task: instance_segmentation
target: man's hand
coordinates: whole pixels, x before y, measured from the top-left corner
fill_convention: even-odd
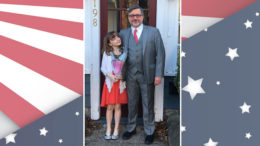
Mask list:
[[[154,84],[155,86],[161,84],[162,80],[162,78],[160,77],[155,77]]]

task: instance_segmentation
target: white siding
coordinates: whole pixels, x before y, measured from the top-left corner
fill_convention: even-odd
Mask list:
[[[91,20],[92,15],[91,10],[93,7],[90,3],[92,1],[88,0],[85,0],[85,19],[84,30],[85,46],[86,47],[85,50],[85,64],[84,68],[85,70],[85,74],[90,74],[91,68],[91,44],[92,46],[91,41],[91,34],[92,26],[91,22],[92,18]]]
[[[159,30],[160,30],[165,47],[166,54],[165,71],[165,76],[173,76],[176,74],[177,62],[177,58],[178,36],[178,26],[179,4],[179,0],[158,0],[157,3],[157,8],[156,25]],[[156,86],[155,91],[155,121],[162,121],[163,119],[164,95],[164,81],[158,86]]]
[[[177,64],[177,57],[178,37],[178,32],[179,34],[178,26],[179,6],[179,0],[159,0],[161,1],[157,1],[157,18],[156,25],[157,27],[160,31],[164,42],[166,54],[165,71],[165,76],[172,76],[176,75]]]

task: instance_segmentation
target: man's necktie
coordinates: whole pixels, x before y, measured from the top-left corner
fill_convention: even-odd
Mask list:
[[[137,43],[138,43],[137,30],[136,28],[134,31],[134,38],[136,42]]]

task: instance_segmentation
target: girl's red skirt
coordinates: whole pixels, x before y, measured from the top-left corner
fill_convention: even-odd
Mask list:
[[[104,83],[102,94],[101,103],[101,107],[105,107],[109,104],[127,104],[127,92],[125,88],[123,92],[123,93],[120,94],[120,81],[116,81],[118,82],[114,82],[110,93],[108,89],[108,88],[105,82]]]

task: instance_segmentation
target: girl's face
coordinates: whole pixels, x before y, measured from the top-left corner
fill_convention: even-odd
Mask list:
[[[116,34],[110,41],[109,45],[112,47],[117,47],[121,45],[121,40]]]

